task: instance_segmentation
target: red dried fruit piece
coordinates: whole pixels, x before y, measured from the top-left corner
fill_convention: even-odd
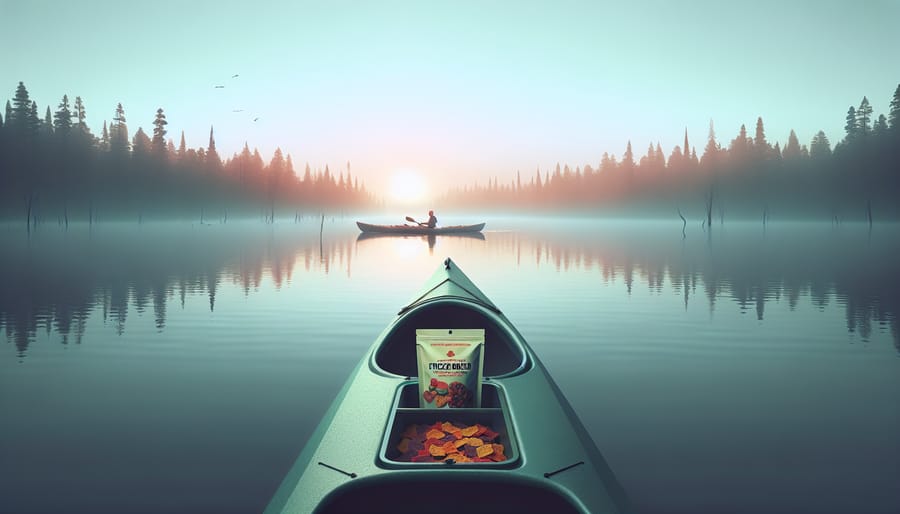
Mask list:
[[[411,462],[434,462],[433,458],[429,455],[420,455],[422,454],[412,457]]]
[[[494,430],[487,429],[481,436],[482,440],[487,441],[492,441],[497,438],[499,434],[498,433],[493,431]]]

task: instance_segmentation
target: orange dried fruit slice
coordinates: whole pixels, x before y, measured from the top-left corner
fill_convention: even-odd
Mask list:
[[[476,453],[479,458],[485,458],[493,453],[493,447],[490,445],[483,445],[476,448]]]
[[[429,452],[432,456],[437,457],[442,457],[446,455],[446,453],[443,447],[437,445],[433,445],[429,447]]]
[[[441,431],[436,429],[433,429],[426,433],[426,438],[429,439],[441,439],[445,437],[446,435],[445,433]]]
[[[483,441],[481,439],[474,437],[472,437],[468,439],[468,444],[471,446],[478,448],[484,445]]]
[[[474,426],[469,426],[461,430],[461,435],[465,436],[466,437],[470,437],[474,435],[477,431],[479,427],[472,425]]]

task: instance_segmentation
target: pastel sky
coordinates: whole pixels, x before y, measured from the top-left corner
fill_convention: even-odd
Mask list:
[[[834,144],[842,138],[845,112],[867,95],[877,115],[885,112],[899,80],[900,0],[614,1],[335,1],[307,2],[292,0],[135,2],[103,0],[80,2],[0,0],[0,100],[12,99],[18,81],[24,81],[42,116],[48,104],[55,111],[63,94],[83,97],[90,127],[97,134],[121,101],[132,136],[139,126],[150,134],[157,107],[165,110],[176,145],[183,130],[189,147],[205,147],[213,125],[220,155],[230,156],[247,142],[268,160],[277,146],[291,154],[298,171],[306,164],[339,172],[350,162],[352,174],[373,190],[381,192],[397,169],[412,169],[421,174],[433,195],[453,185],[497,178],[508,184],[520,170],[525,179],[560,164],[597,166],[604,151],[621,156],[629,139],[640,157],[650,143],[660,142],[667,156],[688,130],[691,143],[701,153],[712,118],[720,144],[727,145],[744,123],[752,131],[758,116],[763,118],[769,140],[784,143],[793,128],[803,144],[823,129]]]

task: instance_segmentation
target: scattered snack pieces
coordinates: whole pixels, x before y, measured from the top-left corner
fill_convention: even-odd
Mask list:
[[[495,442],[500,435],[489,427],[480,424],[468,425],[443,421],[431,425],[415,424],[406,427],[401,434],[401,438],[395,448],[399,455],[396,459],[401,462],[424,462],[428,463],[450,461],[457,463],[480,462],[501,462],[508,459],[504,452],[505,446]]]

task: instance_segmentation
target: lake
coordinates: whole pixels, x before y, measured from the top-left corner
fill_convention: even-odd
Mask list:
[[[0,224],[0,334],[6,342],[0,351],[0,512],[181,512],[252,513],[263,509],[348,375],[375,338],[446,257],[451,257],[515,324],[569,399],[639,512],[897,513],[900,507],[900,225],[715,223],[708,232],[692,222],[683,235],[681,222],[488,217],[483,239],[460,237],[395,237],[360,239],[352,218],[336,217],[204,225],[193,223],[107,223],[71,226],[41,225],[28,237],[21,225]],[[442,216],[443,223],[473,221]]]

